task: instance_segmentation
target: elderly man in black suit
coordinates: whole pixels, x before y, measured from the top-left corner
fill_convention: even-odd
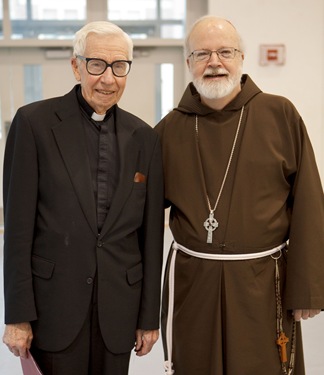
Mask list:
[[[117,104],[123,93],[132,62],[132,41],[120,28],[110,22],[91,22],[77,32],[74,42],[74,53],[71,64],[78,83],[66,96],[40,101],[20,108],[14,117],[7,141],[4,166],[4,203],[5,223],[4,246],[5,328],[3,341],[16,356],[27,357],[29,348],[44,374],[76,375],[97,374],[124,375],[128,373],[129,359],[132,348],[141,356],[148,353],[158,338],[164,215],[163,210],[163,186],[160,145],[157,134],[139,118],[119,108]]]

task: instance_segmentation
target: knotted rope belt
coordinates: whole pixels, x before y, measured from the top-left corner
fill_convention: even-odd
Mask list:
[[[172,253],[169,270],[169,289],[168,312],[166,327],[166,339],[167,359],[164,364],[165,371],[165,375],[170,375],[174,374],[172,359],[172,347],[173,325],[174,299],[174,294],[175,264],[177,253],[179,250],[191,256],[209,260],[227,260],[225,261],[257,259],[268,256],[272,256],[276,263],[275,281],[276,289],[277,319],[277,343],[281,360],[283,374],[288,375],[292,374],[294,363],[294,355],[296,335],[295,334],[295,320],[293,327],[293,341],[289,366],[288,371],[286,368],[287,357],[286,352],[286,344],[289,340],[285,335],[283,331],[282,318],[282,309],[280,291],[280,279],[278,261],[281,255],[281,250],[286,246],[286,242],[272,249],[261,252],[244,254],[212,254],[196,252],[181,245],[174,241],[172,245]],[[279,257],[273,257],[273,254],[277,253],[280,252]]]

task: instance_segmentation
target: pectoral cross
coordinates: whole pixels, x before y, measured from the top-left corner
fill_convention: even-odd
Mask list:
[[[286,336],[284,332],[281,332],[280,335],[276,341],[277,345],[281,346],[280,347],[281,361],[282,363],[286,363],[287,361],[287,350],[286,345],[289,341],[288,337]]]
[[[212,236],[213,232],[219,225],[217,221],[214,217],[214,212],[212,211],[211,210],[209,216],[204,223],[204,226],[208,233],[207,236],[207,243],[212,243]]]

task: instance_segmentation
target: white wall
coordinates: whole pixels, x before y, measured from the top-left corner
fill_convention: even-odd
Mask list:
[[[288,97],[295,105],[305,121],[313,145],[322,179],[324,181],[324,70],[324,0],[246,0],[242,1],[232,0],[221,1],[217,0],[209,0],[209,13],[229,19],[236,27],[242,36],[246,50],[244,68],[244,72],[249,74],[257,85],[264,91]],[[259,48],[260,44],[286,44],[286,63],[282,66],[259,66]]]

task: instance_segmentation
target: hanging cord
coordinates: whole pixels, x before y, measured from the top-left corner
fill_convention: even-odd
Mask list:
[[[173,242],[172,247],[172,253],[169,270],[169,297],[168,312],[166,328],[167,355],[167,359],[164,363],[165,375],[173,375],[174,373],[172,359],[172,352],[173,330],[173,322],[174,300],[174,281],[175,275],[174,273],[176,257],[178,249]]]
[[[172,251],[169,268],[168,283],[169,292],[168,301],[168,312],[166,326],[166,347],[167,357],[164,363],[165,375],[172,375],[176,372],[173,368],[172,357],[173,324],[174,303],[175,285],[175,265],[177,252],[180,251],[191,256],[203,259],[232,261],[254,259],[262,258],[267,256],[271,256],[286,247],[286,243],[282,243],[274,248],[261,252],[246,254],[214,254],[198,252],[189,249],[178,243],[174,240],[172,244]],[[276,304],[278,307],[278,300]],[[280,286],[280,280],[278,280]],[[288,374],[286,371],[285,375]]]
[[[288,337],[285,334],[283,328],[283,313],[281,296],[280,289],[280,275],[278,261],[282,254],[281,250],[278,257],[271,255],[271,256],[275,261],[275,288],[276,296],[277,334],[277,338],[276,343],[278,346],[279,354],[281,362],[282,372],[285,375],[292,375],[294,368],[295,361],[296,339],[296,323],[295,319],[293,320],[291,344],[291,350],[289,363],[287,368],[288,357],[287,356],[287,350],[286,345],[289,341]]]

